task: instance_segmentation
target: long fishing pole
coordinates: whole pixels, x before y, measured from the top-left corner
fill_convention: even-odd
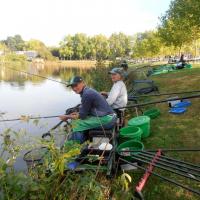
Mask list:
[[[6,66],[5,68],[15,71],[27,74],[32,76],[36,76],[44,79],[50,80],[54,82],[60,83],[66,85],[68,84],[66,82],[58,81],[54,79],[53,79],[43,76],[36,74],[31,73],[26,71],[20,70],[10,67],[8,67]]]
[[[200,149],[165,149],[159,148],[163,151],[161,152],[196,152],[194,151],[200,152]],[[124,150],[121,152],[146,152],[144,153],[148,152],[148,153],[152,152],[156,152],[159,150],[157,149],[146,149],[144,150]]]
[[[195,164],[190,163],[185,161],[178,160],[164,155],[161,155],[162,158],[172,161],[178,163],[186,165],[190,165],[191,167],[200,169],[200,166]],[[197,149],[192,149],[191,151],[190,149],[190,153],[192,150],[192,152],[196,151],[200,152],[200,148],[199,150]],[[154,155],[154,154],[150,152],[146,152],[147,154]],[[162,151],[163,153],[163,150]]]
[[[195,93],[199,93],[200,91],[200,90],[196,90],[192,91],[188,91],[176,92],[166,93],[152,94],[146,95],[142,95],[136,96],[138,95],[134,96],[135,95],[129,97],[132,98],[130,97],[135,98],[145,97],[158,96],[171,95],[180,94]]]
[[[65,121],[61,121],[57,124],[47,132],[42,134],[42,138],[44,138],[48,136],[50,136],[51,138],[52,134],[51,136],[51,131],[54,130],[64,122]],[[82,104],[77,104],[75,107],[69,108],[66,110],[65,114],[68,115],[71,113],[76,112],[74,111],[78,111],[77,110],[80,106]],[[67,125],[69,125],[68,121],[66,121]]]
[[[192,171],[185,168],[185,170],[183,165],[181,166],[177,166],[173,164],[175,163],[163,161],[157,158],[158,160],[157,159],[155,168],[156,166],[159,167],[164,167],[163,170],[177,170],[179,174],[179,172],[181,172],[186,173],[182,175],[186,175],[186,177],[191,179],[196,180],[200,182],[200,179],[199,179],[195,177],[200,177],[200,174],[193,172]],[[148,155],[133,154],[135,155],[132,157],[136,158],[141,159],[147,163],[149,162],[150,163],[154,157],[153,158],[148,156]],[[194,176],[189,176],[192,175]]]
[[[188,169],[189,170],[200,172],[200,165],[199,168],[194,168],[187,164],[178,163],[178,162],[167,159],[162,157],[162,154],[161,156],[157,158],[158,162],[160,161],[163,162],[167,163],[172,164],[175,166]],[[141,155],[149,158],[152,159],[155,157],[155,154],[152,155],[147,153],[140,153],[142,152],[138,153],[138,155]],[[199,177],[200,175],[200,174],[198,175]]]
[[[196,190],[192,188],[190,188],[184,185],[173,180],[158,174],[159,173],[151,172],[153,171],[148,171],[149,173],[158,177],[170,183],[172,183],[189,191],[194,193],[198,195],[200,195],[200,191]],[[126,163],[138,168],[143,170],[146,171],[146,168],[143,167],[128,161],[122,158],[120,158],[118,159]]]
[[[169,157],[165,156],[166,155],[161,155],[161,158],[174,162],[185,165],[187,165],[193,168],[198,169],[200,170],[200,166],[195,164],[190,163],[185,161],[183,161]],[[124,150],[122,151],[118,151],[118,153],[120,156],[122,152],[127,153],[125,152],[130,153],[139,153],[140,155],[140,153],[144,154],[142,153],[148,154],[154,156],[156,155],[154,153],[158,151],[159,150]],[[200,149],[161,149],[162,152],[200,152]]]
[[[122,109],[127,108],[127,109],[131,108],[140,107],[153,104],[164,103],[170,101],[180,100],[189,99],[196,98],[200,98],[200,94],[196,95],[188,96],[184,97],[180,97],[168,99],[161,100],[157,101],[153,101],[145,103],[137,104],[132,105],[118,108],[118,109]]]
[[[141,156],[135,155],[134,156],[130,156],[135,160],[143,163],[150,164],[150,162],[152,166],[159,168],[162,170],[164,170],[175,174],[180,176],[194,180],[200,182],[200,179],[198,179],[192,176],[176,171],[173,170],[169,168],[165,167],[162,166],[158,164],[152,163],[149,161],[144,160]]]
[[[42,119],[55,118],[60,116],[64,114],[59,114],[61,115],[46,116],[30,117],[32,116],[28,117],[30,116],[22,116],[19,118],[14,119],[10,119],[0,120],[0,122],[5,122],[14,121],[18,121],[23,120],[21,121],[25,120],[23,121],[27,120]],[[69,108],[66,110],[65,115],[69,115],[71,113],[76,112],[79,107],[81,104],[76,105],[75,107]]]
[[[55,118],[60,116],[61,115],[57,115],[53,116],[49,116],[35,117],[22,116],[21,118],[11,119],[0,120],[0,122],[6,122],[17,121],[21,121],[19,120],[23,121],[24,119],[24,121],[28,120],[41,119]]]

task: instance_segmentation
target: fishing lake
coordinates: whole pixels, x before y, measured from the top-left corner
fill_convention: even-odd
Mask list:
[[[17,66],[10,66],[0,65],[0,120],[17,119],[23,116],[36,117],[61,115],[64,114],[66,109],[73,107],[80,103],[80,96],[76,94],[69,88],[66,85],[43,78],[23,73],[25,71],[31,74],[35,74],[50,78],[54,80],[64,82],[69,80],[73,75],[80,75],[85,77],[86,81],[90,79],[88,70],[75,68],[62,68],[50,67],[41,65]],[[12,130],[26,134],[26,140],[34,140],[35,137],[41,138],[42,134],[48,131],[60,121],[58,117],[45,119],[40,119],[39,123],[34,120],[22,121],[24,120],[8,121],[0,122],[0,133],[2,134],[6,129],[11,128]],[[16,164],[16,169],[20,169],[25,167],[22,158],[19,158]],[[18,71],[11,70],[9,67],[17,69]]]

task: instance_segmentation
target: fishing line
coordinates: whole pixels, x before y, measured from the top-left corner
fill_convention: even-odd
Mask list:
[[[58,81],[54,79],[49,78],[44,76],[39,75],[30,73],[30,72],[25,71],[16,69],[11,67],[7,67],[7,65],[5,68],[15,71],[27,74],[33,76],[39,77],[45,79],[55,82],[60,83],[66,85],[68,84],[66,82]]]

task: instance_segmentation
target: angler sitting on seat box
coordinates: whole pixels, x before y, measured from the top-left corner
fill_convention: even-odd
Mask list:
[[[118,119],[118,124],[120,127],[124,126],[124,119],[123,121],[124,115],[124,110],[126,109],[118,109],[127,105],[127,90],[125,85],[123,81],[124,77],[124,70],[121,68],[113,68],[109,73],[111,74],[111,78],[113,83],[113,85],[109,93],[105,92],[101,92],[101,94],[107,97],[106,100],[111,107],[113,108],[117,115]]]
[[[110,106],[114,109],[117,109],[121,107],[125,107],[127,104],[127,91],[126,86],[123,81],[124,75],[124,70],[121,68],[114,68],[108,73],[111,74],[111,78],[113,83],[113,85],[109,93],[107,92],[101,92],[102,95],[107,97],[106,100]]]
[[[79,109],[79,112],[72,113],[69,115],[64,115],[60,116],[61,120],[65,121],[68,119],[72,119],[72,122],[73,132],[69,138],[67,139],[71,140],[75,140],[81,143],[82,143],[87,140],[87,138],[85,132],[91,129],[98,128],[104,128],[106,129],[113,128],[116,122],[116,115],[112,109],[108,104],[102,95],[95,90],[86,86],[85,82],[83,81],[82,77],[78,76],[74,76],[71,80],[67,87],[71,86],[73,91],[80,95],[81,97],[81,105]]]

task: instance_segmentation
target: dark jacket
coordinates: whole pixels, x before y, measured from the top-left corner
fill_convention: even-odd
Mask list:
[[[113,114],[114,112],[110,106],[108,104],[103,96],[95,90],[91,88],[85,87],[81,93],[81,106],[79,110],[79,115],[81,119],[85,119],[88,116],[97,116],[101,117],[109,114]]]

